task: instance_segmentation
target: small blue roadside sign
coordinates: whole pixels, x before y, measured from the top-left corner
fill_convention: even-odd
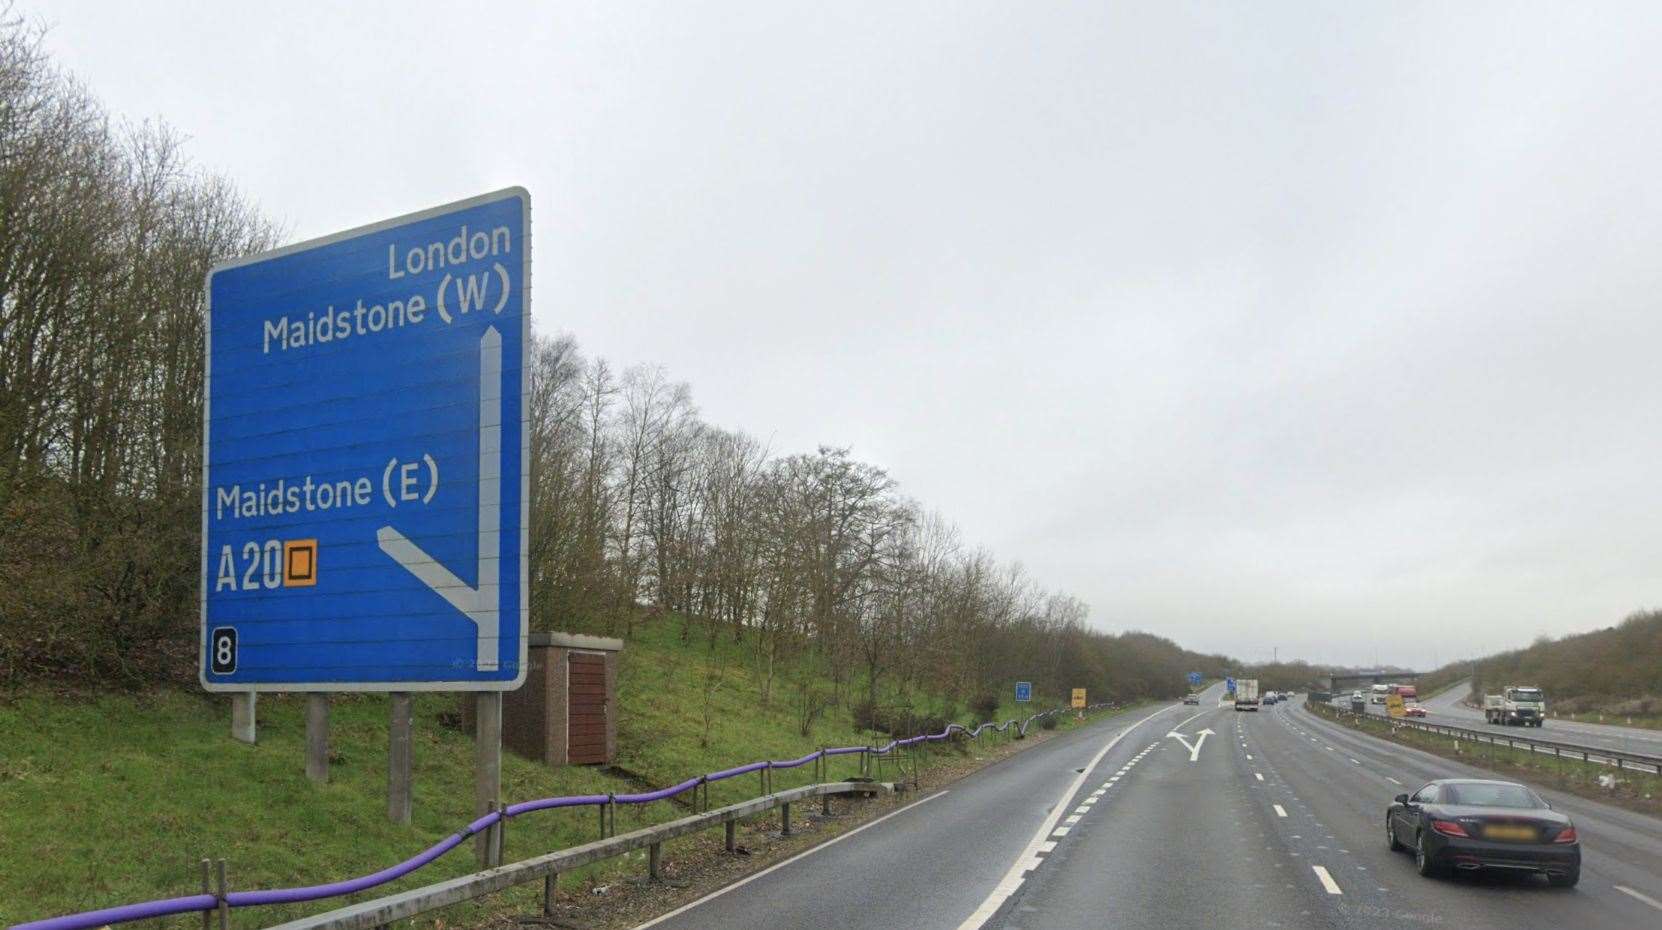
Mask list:
[[[529,354],[529,196],[513,188],[226,263],[209,272],[204,419],[201,682],[210,691],[302,691],[511,690],[524,681],[528,623],[527,586],[528,437],[524,427]]]
[[[1235,678],[1231,677],[1226,678],[1225,689],[1228,692],[1234,692],[1236,688]]]
[[[1015,700],[1018,702],[1030,702],[1032,691],[1031,683],[1026,681],[1018,681],[1015,687]]]
[[[1198,686],[1202,680],[1201,674],[1197,672],[1190,672],[1188,675],[1188,681],[1191,686]]]

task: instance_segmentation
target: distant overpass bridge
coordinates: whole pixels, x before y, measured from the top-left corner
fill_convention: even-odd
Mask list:
[[[1339,693],[1360,690],[1366,691],[1376,684],[1416,684],[1422,673],[1406,671],[1382,671],[1368,671],[1329,675],[1322,679],[1330,693]]]

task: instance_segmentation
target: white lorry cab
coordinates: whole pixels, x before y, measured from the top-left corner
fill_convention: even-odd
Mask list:
[[[1546,712],[1544,695],[1540,688],[1532,686],[1506,686],[1497,694],[1486,694],[1484,698],[1484,713],[1486,722],[1491,724],[1532,726],[1539,727],[1543,725]]]
[[[1372,704],[1382,705],[1386,703],[1386,699],[1390,692],[1392,686],[1388,684],[1374,684],[1371,689],[1369,701]]]

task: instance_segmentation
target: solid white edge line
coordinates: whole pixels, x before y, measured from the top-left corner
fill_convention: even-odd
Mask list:
[[[1342,895],[1342,891],[1333,879],[1325,867],[1318,865],[1313,865],[1312,869],[1320,881],[1327,893],[1331,895]]]
[[[1080,788],[1102,760],[1123,738],[1148,721],[1172,708],[1168,706],[1126,726],[1110,739],[1067,787],[1053,810],[1007,872],[975,911],[957,926],[957,930],[979,930],[1018,889],[1025,873],[1037,860],[1036,854],[1040,844],[1053,835],[1066,836],[1068,828],[1056,826],[1066,810],[1066,803]]]
[[[915,809],[948,793],[950,789],[943,790],[919,799],[899,809],[895,810],[788,858],[664,914],[636,926],[635,930],[643,930],[668,920],[808,856],[823,850],[891,818]]]
[[[1662,910],[1662,902],[1645,894],[1628,887],[1621,885],[1614,885],[1615,889],[1655,909]]]

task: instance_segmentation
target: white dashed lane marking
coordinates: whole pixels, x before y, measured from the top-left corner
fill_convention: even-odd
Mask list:
[[[1327,893],[1331,895],[1342,895],[1342,891],[1338,885],[1331,876],[1325,867],[1318,865],[1313,865],[1312,869],[1322,884]]]
[[[1278,817],[1285,818],[1288,816],[1284,808],[1278,804],[1274,804],[1273,807]]]
[[[1260,773],[1255,772],[1254,775],[1257,781],[1264,782],[1264,776]]]

